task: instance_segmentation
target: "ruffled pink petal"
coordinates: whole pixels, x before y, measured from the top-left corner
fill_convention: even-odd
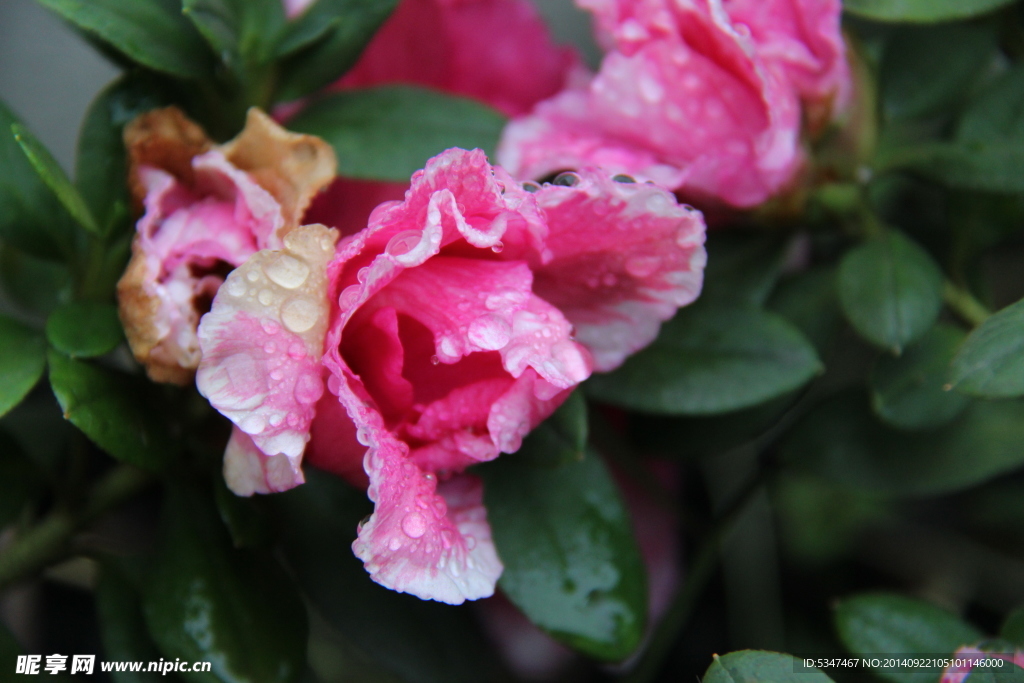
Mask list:
[[[244,173],[233,167],[218,150],[194,158],[195,185],[191,190],[163,170],[146,167],[139,169],[140,180],[146,190],[145,213],[138,225],[137,249],[144,255],[146,275],[142,284],[145,294],[159,302],[151,323],[157,327],[153,335],[161,340],[151,353],[173,365],[194,368],[199,359],[199,343],[195,332],[198,321],[195,300],[213,297],[223,280],[222,268],[237,266],[259,249],[278,244],[276,234],[283,224],[280,207],[274,198]]]
[[[218,293],[210,313],[203,317],[198,332],[203,355],[197,374],[197,387],[213,406],[250,437],[261,452],[272,456],[281,454],[297,460],[305,448],[316,405],[324,392],[320,361],[328,311],[326,265],[333,253],[336,233],[322,226],[304,226],[286,235],[284,249],[260,251],[230,274]]]
[[[725,9],[734,21],[747,27],[756,43],[759,56],[769,65],[781,71],[797,90],[807,107],[823,107],[827,111],[841,111],[848,104],[852,88],[841,29],[841,2],[837,0],[724,0]]]
[[[701,291],[706,254],[704,249],[705,225],[700,212],[678,204],[671,192],[649,184],[614,181],[602,170],[586,169],[578,173],[575,186],[545,185],[535,195],[549,222],[550,234],[547,244],[553,258],[535,267],[534,292],[560,310],[576,329],[576,339],[591,351],[597,371],[609,371],[623,362],[626,357],[650,343],[656,337],[661,323],[674,315],[677,309],[694,301]]]
[[[374,512],[361,528],[352,548],[375,581],[391,589],[452,604],[490,596],[503,568],[494,547],[482,502],[482,487],[476,478],[461,475],[439,486],[436,475],[422,470],[409,455],[408,445],[396,438],[386,427],[380,414],[366,400],[356,381],[331,382],[332,387],[358,427],[357,438],[368,447],[364,467],[369,478],[368,496],[376,503]],[[338,371],[340,358],[329,356],[325,359],[332,372]]]
[[[551,41],[546,28],[533,5],[525,0],[403,0],[361,56],[359,62],[339,83],[339,87],[361,87],[393,83],[415,84],[481,100],[511,116],[523,113],[537,102],[556,93],[564,84],[568,70],[579,60],[572,49],[556,47]]]
[[[250,436],[234,426],[225,451],[223,466],[223,473],[227,487],[237,495],[250,496],[255,493],[264,494],[285,491],[305,482],[302,472],[300,458],[279,454],[268,456],[259,449]]]
[[[540,178],[556,171],[595,165],[697,195],[709,195],[743,208],[761,203],[791,180],[803,161],[799,145],[800,119],[799,100],[786,81],[763,63],[746,31],[733,26],[718,0],[671,4],[651,0],[633,5],[621,3],[600,3],[608,24],[616,49],[606,56],[597,75],[584,87],[565,92],[541,104],[530,115],[513,121],[506,129],[499,150],[499,162],[518,178]]]

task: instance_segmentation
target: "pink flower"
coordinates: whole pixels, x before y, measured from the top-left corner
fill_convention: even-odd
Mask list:
[[[357,64],[339,83],[339,87],[361,87],[391,83],[404,83],[424,86],[479,100],[497,108],[511,116],[524,113],[535,103],[554,94],[564,86],[568,71],[578,61],[575,52],[568,48],[558,48],[551,42],[546,27],[529,0],[401,0],[398,7],[361,56]]]
[[[999,652],[987,652],[980,649],[976,646],[963,646],[953,654],[954,664],[945,669],[939,683],[966,683],[976,663],[998,659],[1008,662],[1009,666],[1005,667],[1005,674],[1020,674],[1024,666],[1024,651],[1016,650],[1011,654]]]
[[[537,178],[561,170],[593,165],[651,180],[696,197],[711,197],[739,207],[756,206],[788,184],[804,162],[800,146],[801,100],[823,111],[846,100],[849,82],[839,29],[839,0],[579,0],[580,4],[594,12],[607,53],[598,72],[592,79],[582,79],[506,127],[498,158],[516,177]]]
[[[563,179],[564,185],[520,186],[501,168],[489,166],[483,152],[452,149],[434,158],[414,176],[404,200],[379,205],[364,231],[342,240],[328,263],[334,240],[323,226],[307,226],[287,236],[284,252],[262,251],[229,276],[198,330],[203,356],[196,382],[201,392],[237,426],[224,464],[229,485],[239,494],[280,490],[302,482],[300,462],[307,441],[311,463],[366,484],[376,512],[361,526],[354,548],[375,581],[393,589],[454,604],[490,595],[502,569],[489,534],[480,481],[463,470],[519,448],[524,435],[550,414],[593,369],[607,370],[653,339],[661,322],[698,296],[702,280],[704,223],[699,213],[677,204],[669,192],[651,185],[614,182],[600,170],[587,169]],[[287,259],[290,279],[280,282],[272,269]]]
[[[130,181],[136,200],[146,207],[133,242],[133,256],[118,286],[119,309],[133,353],[155,381],[188,384],[198,364],[200,352],[195,327],[229,271],[260,249],[280,247],[282,236],[297,225],[312,196],[333,178],[335,162],[333,152],[326,143],[310,136],[290,134],[257,110],[250,111],[245,130],[232,142],[215,148],[200,128],[174,107],[145,113],[126,127],[126,141],[132,161]]]

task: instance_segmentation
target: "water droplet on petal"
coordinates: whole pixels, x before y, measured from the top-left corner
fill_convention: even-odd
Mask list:
[[[535,193],[540,190],[540,186],[538,183],[531,181],[526,181],[522,183],[523,189],[527,192],[531,193]]]
[[[282,323],[290,330],[296,333],[302,333],[312,328],[317,322],[319,315],[319,309],[313,302],[300,298],[296,298],[289,301],[282,307],[281,314]]]
[[[307,279],[310,271],[309,266],[302,261],[287,254],[281,254],[266,267],[266,274],[270,279],[282,287],[289,289],[295,289],[301,286]]]
[[[500,253],[503,251],[504,247],[503,243],[500,240],[491,246],[491,251],[495,253]]]
[[[247,434],[252,435],[257,435],[263,432],[266,427],[266,422],[262,415],[255,414],[251,414],[241,421],[239,425],[240,429]]]
[[[422,232],[415,230],[406,230],[398,233],[391,238],[386,247],[386,252],[395,257],[404,255],[410,252],[417,247],[422,239]]]
[[[267,354],[273,354],[277,349],[276,345],[272,342],[268,342],[264,344],[263,349]]]
[[[226,287],[227,293],[232,296],[239,297],[244,296],[246,289],[246,285],[241,279],[236,277],[232,278],[229,277]]]
[[[440,362],[440,358],[436,355],[432,355],[430,359],[431,364],[434,365],[438,365]]]
[[[246,278],[251,282],[255,282],[260,279],[260,275],[255,269],[250,269],[246,274]]]
[[[356,438],[359,443],[364,446],[370,446],[370,439],[368,431],[363,427],[358,427],[356,433]]]
[[[427,520],[419,513],[414,512],[407,515],[402,520],[401,525],[403,532],[411,538],[416,539],[420,538],[426,533],[427,527]]]
[[[557,175],[552,181],[552,185],[570,187],[574,187],[579,184],[580,180],[581,180],[579,175],[573,172],[564,172]]]
[[[476,540],[474,536],[470,535],[465,535],[464,540],[467,550],[473,550],[476,546]]]
[[[630,184],[636,183],[636,180],[631,176],[623,174],[618,174],[613,177],[612,180],[619,183]]]
[[[392,537],[388,545],[389,550],[395,552],[401,549],[402,545],[401,541],[396,537]]]
[[[261,305],[268,306],[273,303],[274,299],[273,293],[269,289],[264,289],[259,292],[257,299]]]
[[[279,369],[274,369],[270,374],[271,379],[275,381],[281,381],[284,377],[284,372]]]
[[[288,349],[288,354],[290,358],[297,360],[303,359],[306,355],[306,350],[304,345],[299,342],[293,342]]]
[[[323,384],[318,376],[309,373],[305,373],[296,380],[294,391],[294,396],[299,403],[308,404],[312,404],[317,402],[323,394]]]
[[[650,276],[658,270],[661,264],[661,259],[656,256],[635,256],[626,260],[625,267],[626,271],[632,276],[638,278],[644,278]]]

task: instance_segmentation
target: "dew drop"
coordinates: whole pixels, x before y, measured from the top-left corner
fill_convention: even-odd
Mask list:
[[[345,309],[353,307],[356,303],[359,297],[360,291],[360,287],[357,285],[350,285],[343,290],[339,296],[339,307]]]
[[[402,548],[402,543],[397,537],[393,537],[389,542],[388,547],[392,552],[395,552]]]
[[[532,193],[536,193],[541,189],[539,184],[535,182],[531,181],[526,181],[522,183],[523,189],[527,192]]]
[[[438,365],[440,362],[440,358],[436,355],[432,355],[430,359],[431,364],[434,365]]]
[[[229,278],[226,285],[226,290],[229,295],[237,297],[240,297],[244,295],[246,290],[246,284],[240,279],[236,277],[234,278]]]
[[[259,293],[257,298],[260,304],[265,306],[269,306],[273,303],[274,299],[273,293],[268,289],[262,289]]]
[[[247,434],[252,435],[257,435],[263,432],[266,427],[266,422],[262,415],[253,414],[246,417],[239,425],[240,429]]]
[[[612,180],[619,183],[628,184],[633,184],[637,181],[631,176],[623,174],[618,174],[613,177]]]
[[[358,427],[356,434],[356,438],[359,443],[364,446],[370,446],[370,439],[369,435],[367,431],[364,427]]]
[[[644,278],[650,276],[658,270],[661,264],[660,258],[655,256],[635,256],[626,260],[625,267],[626,271],[632,276],[638,278]]]
[[[287,422],[290,427],[296,427],[299,423],[299,416],[293,413],[289,413],[287,417]]]
[[[574,187],[580,183],[580,176],[573,172],[564,172],[557,175],[552,181],[552,185],[570,187]]]
[[[276,345],[272,342],[268,342],[264,344],[263,349],[267,354],[273,354],[277,349]]]
[[[319,309],[313,302],[300,298],[296,298],[287,302],[281,309],[281,319],[285,326],[294,333],[301,333],[307,331],[315,325],[319,316]]]
[[[276,413],[269,418],[269,424],[274,427],[279,426],[284,420],[284,414]]]
[[[476,540],[474,536],[470,535],[465,535],[464,540],[467,550],[472,551],[476,546]]]
[[[269,335],[275,335],[281,329],[277,322],[271,320],[267,320],[262,323],[262,327],[265,333]]]
[[[504,247],[503,243],[500,240],[491,246],[491,251],[495,253],[500,253],[503,251]]]
[[[260,278],[259,274],[255,269],[250,269],[246,274],[246,278],[251,282],[257,282]]]
[[[364,267],[359,269],[357,273],[357,281],[361,283],[365,283],[365,282],[368,277],[370,273],[370,267]]]
[[[290,358],[297,360],[303,359],[306,355],[306,350],[304,345],[299,342],[293,342],[288,349],[288,354]]]
[[[386,247],[386,252],[391,255],[397,257],[407,254],[417,247],[422,239],[422,232],[415,230],[406,230],[398,233],[391,238]]]
[[[296,381],[294,392],[295,399],[300,403],[305,404],[312,404],[317,402],[323,394],[323,385],[319,378],[313,374],[305,373],[300,376]]]
[[[302,261],[287,254],[281,254],[272,262],[268,265],[265,272],[271,280],[282,287],[289,289],[295,289],[301,286],[306,280],[310,272],[309,266]]]
[[[646,203],[647,210],[653,213],[659,213],[667,211],[669,209],[670,203],[666,196],[664,196],[660,191],[652,194],[647,198]]]
[[[271,379],[275,381],[281,381],[284,377],[284,373],[279,369],[274,369],[270,374]]]
[[[402,520],[401,525],[403,532],[411,538],[416,539],[420,538],[426,533],[427,527],[426,519],[419,513],[414,512],[407,515]]]

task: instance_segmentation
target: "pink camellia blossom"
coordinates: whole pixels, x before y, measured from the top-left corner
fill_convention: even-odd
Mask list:
[[[953,654],[952,659],[960,661],[945,669],[939,683],[965,683],[979,661],[1001,659],[1010,665],[1000,669],[1001,672],[1010,675],[1024,673],[1024,651],[1016,650],[1011,654],[1000,652],[986,652],[975,646],[966,646],[959,649]]]
[[[482,152],[451,149],[434,158],[414,176],[404,200],[384,203],[372,213],[367,229],[341,240],[330,262],[285,252],[262,251],[230,275],[198,329],[203,355],[197,379],[199,390],[237,426],[226,459],[229,485],[239,494],[277,490],[302,482],[299,458],[305,453],[311,463],[367,486],[376,511],[361,527],[353,548],[375,581],[395,590],[450,603],[489,596],[502,569],[489,533],[480,480],[463,472],[468,466],[516,451],[527,433],[549,415],[594,368],[608,370],[653,338],[661,322],[699,295],[704,261],[704,225],[700,213],[678,205],[670,192],[648,184],[614,182],[602,171],[586,168],[551,185],[518,184],[502,168],[490,166]],[[304,263],[298,294],[272,288],[260,299],[272,265],[287,256]],[[334,248],[326,228],[307,225],[291,238]],[[292,300],[306,301],[297,325],[285,315]]]
[[[132,351],[154,381],[184,384],[190,382],[200,359],[196,327],[229,270],[259,250],[279,246],[282,236],[297,226],[312,197],[334,177],[335,159],[331,147],[317,138],[287,132],[260,111],[251,109],[245,128],[234,141],[215,147],[198,126],[173,107],[145,113],[127,126],[125,137],[131,163],[130,183],[137,202],[146,209],[137,226],[132,259],[118,285],[119,311]]]
[[[846,100],[849,82],[839,26],[840,0],[579,0],[580,5],[595,12],[601,40],[608,50],[598,73],[592,79],[581,79],[506,127],[498,158],[517,178],[539,178],[556,171],[591,165],[653,181],[694,197],[710,197],[738,207],[756,206],[786,186],[804,163],[800,143],[802,101],[814,109],[817,118]]]

